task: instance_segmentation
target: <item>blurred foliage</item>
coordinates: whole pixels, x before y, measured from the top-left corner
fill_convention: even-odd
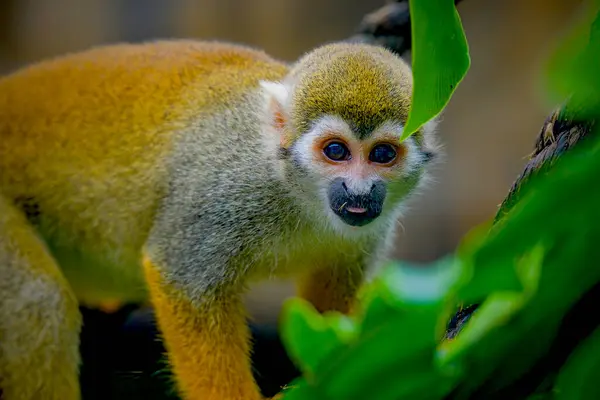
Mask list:
[[[554,52],[549,59],[545,72],[546,84],[550,98],[560,101],[569,98],[565,111],[569,117],[576,117],[580,119],[588,119],[597,118],[600,110],[600,59],[600,21],[597,16],[600,9],[600,0],[589,0],[582,6],[582,11],[573,27],[558,44]]]
[[[600,235],[600,187],[597,182],[600,165],[600,134],[595,119],[600,111],[599,94],[600,15],[594,7],[594,14],[574,29],[550,60],[548,71],[550,91],[562,95],[563,108],[559,118],[588,122],[592,129],[585,139],[552,161],[552,168],[542,168],[522,183],[517,201],[510,204],[492,226],[483,226],[465,237],[455,254],[426,268],[417,268],[394,261],[361,291],[356,313],[351,318],[333,312],[320,315],[302,299],[291,299],[285,304],[282,325],[282,334],[289,353],[304,374],[285,391],[285,400],[316,399],[340,400],[363,399],[391,400],[406,399],[527,398],[532,399],[596,399],[600,393],[597,383],[600,363],[600,329],[576,344],[557,371],[536,377],[520,395],[508,395],[505,389],[523,382],[551,352],[562,322],[577,303],[600,284],[600,247],[596,242]],[[463,53],[467,46],[449,44],[437,34],[455,29],[458,21],[450,1],[412,2],[415,91],[415,99],[425,104],[413,109],[415,126],[433,114],[432,104],[444,105],[451,94],[434,61],[430,65],[420,64],[419,57],[432,45],[442,53],[447,52],[443,66],[456,61],[456,72],[465,69]],[[474,302],[482,304],[455,338],[443,341],[446,325],[456,304],[470,304]],[[422,85],[426,76],[434,76],[435,86]],[[433,3],[438,4],[440,10],[433,10]]]

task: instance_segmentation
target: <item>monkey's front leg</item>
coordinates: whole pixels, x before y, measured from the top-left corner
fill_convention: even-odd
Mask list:
[[[301,277],[298,282],[298,295],[303,298],[312,303],[317,310],[322,313],[326,311],[337,311],[348,314],[352,311],[357,291],[364,279],[364,270],[361,264],[354,264],[322,267],[312,270]]]
[[[149,258],[144,257],[144,267],[159,326],[163,336],[171,365],[180,391],[186,400],[254,400],[262,398],[252,375],[249,354],[249,331],[246,323],[245,312],[239,294],[232,291],[222,291],[205,299],[201,304],[196,304],[183,293],[165,283],[159,271]]]

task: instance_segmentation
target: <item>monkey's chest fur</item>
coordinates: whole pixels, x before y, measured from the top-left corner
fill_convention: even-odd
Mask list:
[[[245,279],[249,284],[269,279],[290,278],[300,276],[317,268],[337,266],[344,267],[351,265],[362,266],[364,262],[363,246],[355,242],[336,240],[326,235],[308,231],[301,231],[288,235],[282,235],[271,240],[262,237],[263,242],[246,251],[242,248],[237,256],[233,254],[239,247],[233,242],[231,248],[223,248],[221,254],[216,257],[223,260],[223,270],[219,270],[220,264],[213,264],[215,256],[210,249],[194,254],[193,262],[171,272],[178,277],[185,275],[186,280],[191,279],[197,282],[194,286],[205,286],[218,285],[223,276],[230,276],[234,279]],[[115,248],[88,246],[80,242],[77,247],[61,244],[55,241],[48,240],[49,247],[78,298],[84,304],[92,306],[107,301],[132,302],[141,302],[147,300],[147,290],[141,263],[141,253],[132,252],[127,249],[116,252]],[[202,239],[195,238],[200,243]]]

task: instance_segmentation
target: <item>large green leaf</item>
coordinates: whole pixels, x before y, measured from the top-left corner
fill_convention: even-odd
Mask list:
[[[585,119],[596,118],[600,116],[600,70],[600,12],[600,0],[591,0],[585,3],[578,18],[578,22],[558,44],[550,58],[546,67],[546,86],[552,99],[561,102],[568,99],[566,110],[569,117],[581,120]]]
[[[598,382],[600,367],[600,329],[595,329],[597,330],[574,351],[565,365],[557,379],[555,387],[555,400],[569,400],[573,399],[584,400],[600,399],[600,386]]]
[[[364,290],[368,293],[362,295],[362,307],[357,316],[357,334],[345,341],[332,339],[334,335],[322,336],[323,329],[336,314],[318,316],[314,310],[308,308],[286,307],[283,316],[283,324],[290,328],[283,331],[284,343],[303,371],[304,377],[293,383],[286,393],[285,399],[317,399],[342,400],[371,398],[385,400],[395,400],[405,398],[439,399],[451,389],[458,375],[452,366],[441,366],[437,364],[436,349],[441,311],[444,299],[459,280],[461,271],[451,258],[442,260],[435,266],[425,269],[395,264],[389,266]],[[299,339],[311,345],[302,345],[303,351],[297,352]],[[327,357],[321,357],[325,347],[327,351]],[[299,319],[312,322],[297,323]],[[301,328],[294,333],[293,326]],[[313,364],[318,357],[318,366]]]
[[[475,391],[484,389],[490,391],[507,386],[529,370],[549,348],[562,318],[573,304],[600,279],[600,248],[595,244],[600,235],[600,206],[600,188],[597,184],[597,177],[600,170],[600,134],[596,133],[585,148],[574,149],[555,164],[551,174],[531,181],[528,193],[506,216],[498,227],[493,229],[484,243],[471,254],[476,267],[502,271],[501,265],[515,265],[524,288],[522,292],[494,292],[483,303],[480,310],[473,316],[457,339],[445,347],[443,360],[463,363],[470,378],[461,384],[456,398],[466,398]]]
[[[478,266],[472,256],[473,253],[484,244],[488,237],[490,226],[486,223],[470,231],[463,239],[459,245],[457,250],[457,254],[464,270],[464,275],[465,279],[457,294],[459,302],[467,304],[481,300],[493,292],[517,291],[521,290],[522,286],[514,264],[508,263],[496,264],[492,267],[486,267],[482,268]]]
[[[331,315],[327,318],[317,313],[309,303],[301,299],[293,298],[284,303],[283,311],[286,316],[286,322],[282,327],[282,334],[286,339],[288,353],[308,377],[312,377],[320,364],[338,347],[351,341],[356,334],[356,326],[350,318],[337,313]]]
[[[449,101],[452,95],[470,67],[470,61],[468,45],[460,19],[453,0],[414,0],[409,2],[411,19],[412,41],[412,64],[414,79],[414,89],[412,97],[412,105],[402,139],[406,138],[416,131],[425,123],[440,113]]]

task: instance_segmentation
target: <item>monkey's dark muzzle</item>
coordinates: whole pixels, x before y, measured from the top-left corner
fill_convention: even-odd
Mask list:
[[[336,178],[331,184],[329,190],[329,196],[330,206],[332,210],[337,215],[347,224],[353,226],[363,226],[368,224],[378,217],[382,211],[386,193],[386,189],[385,185],[382,181],[378,181],[373,184],[369,192],[365,194],[357,194],[348,189],[342,178]]]

